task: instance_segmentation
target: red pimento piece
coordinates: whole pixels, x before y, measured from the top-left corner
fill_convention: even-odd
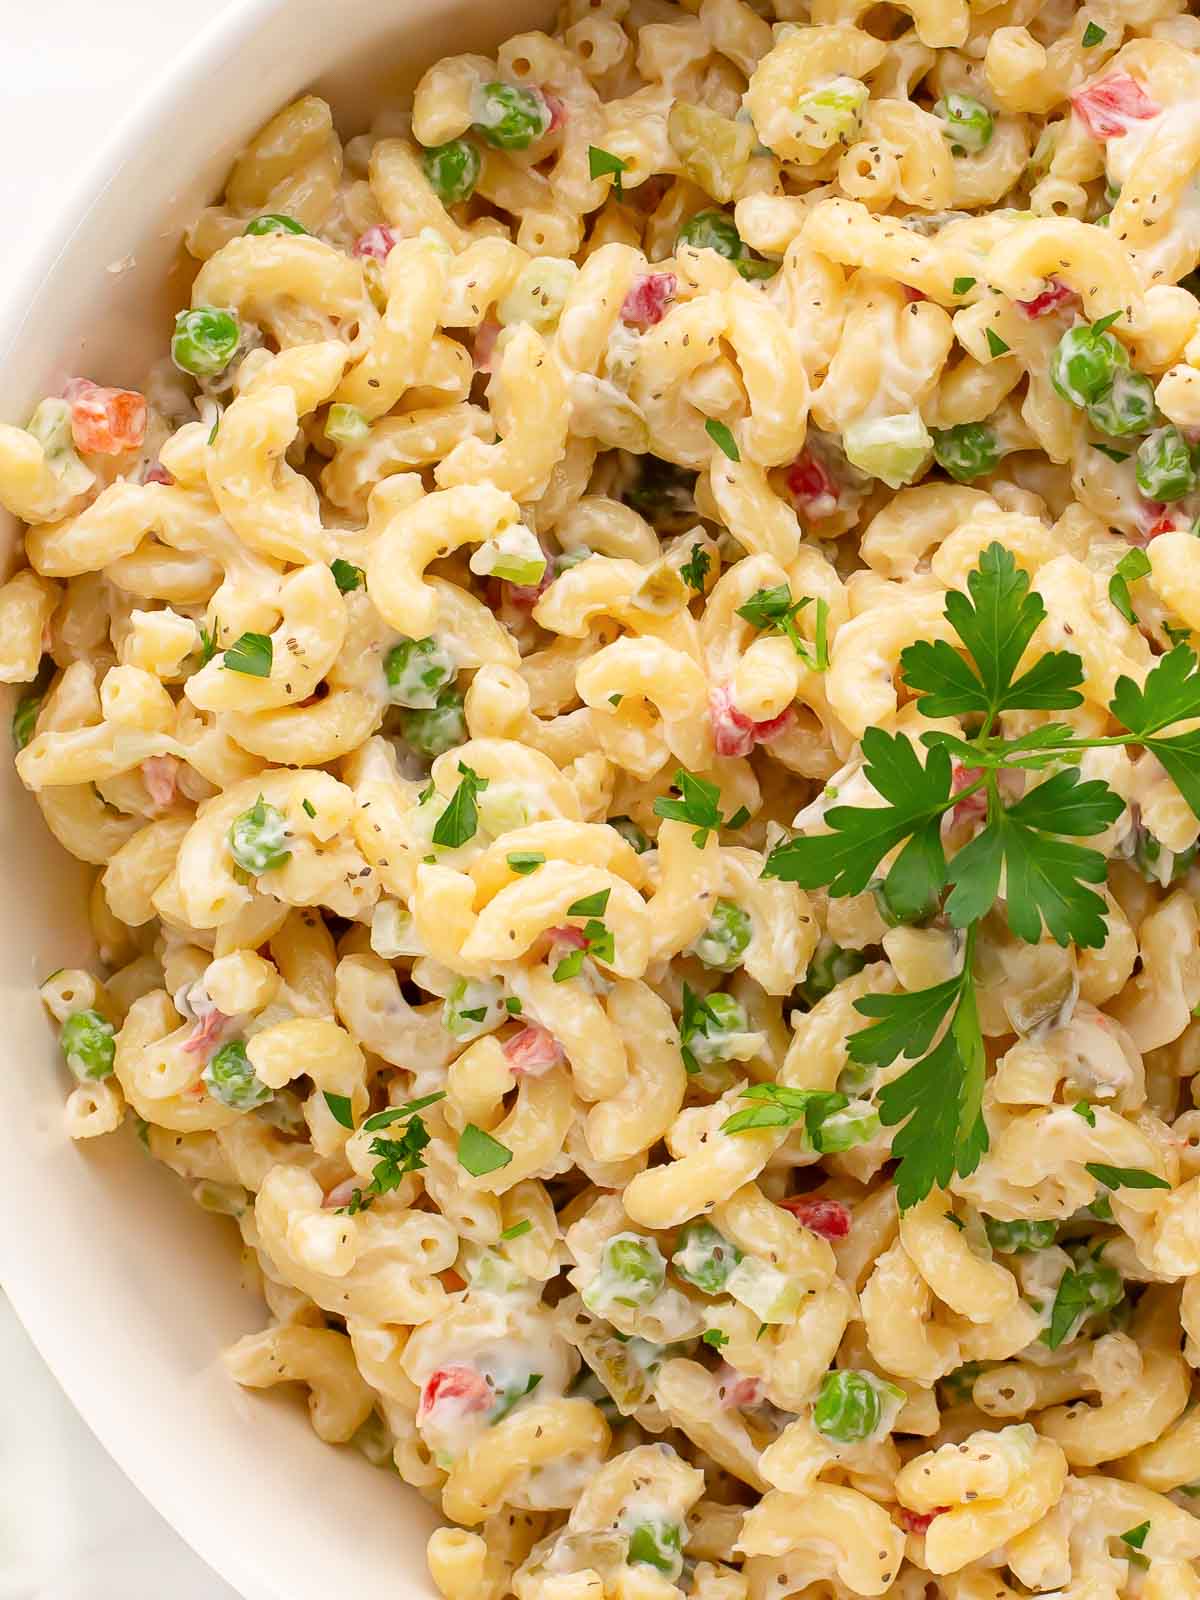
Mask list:
[[[750,755],[755,743],[755,723],[734,705],[728,687],[716,686],[710,691],[709,710],[716,755],[723,757],[744,757]]]
[[[1125,136],[1130,121],[1148,120],[1158,115],[1162,108],[1149,98],[1138,82],[1129,75],[1118,73],[1071,94],[1072,106],[1092,137],[1099,141]]]
[[[901,284],[907,302],[910,303],[927,300],[928,296],[923,291],[906,284]]]
[[[168,755],[146,758],[141,765],[141,772],[147,793],[156,810],[166,809],[174,802],[177,792],[177,775],[179,764],[177,759]]]
[[[1148,543],[1162,534],[1177,531],[1180,525],[1175,520],[1173,513],[1169,511],[1161,504],[1156,504],[1152,507],[1157,514],[1156,519],[1146,531],[1144,538],[1141,542]]]
[[[823,462],[806,449],[787,470],[785,481],[788,492],[796,508],[810,521],[819,520],[834,515],[838,509],[839,495],[838,486]]]
[[[171,473],[159,463],[157,462],[146,471],[144,483],[156,483],[172,487],[176,481]]]
[[[373,258],[383,262],[399,240],[393,229],[386,225],[374,225],[357,238],[352,248],[352,255],[358,258]]]
[[[422,1389],[417,1420],[423,1419],[436,1407],[449,1402],[456,1402],[459,1410],[464,1414],[487,1410],[493,1405],[495,1396],[485,1378],[472,1367],[462,1364],[454,1364],[435,1370]]]
[[[147,423],[147,402],[143,395],[134,391],[101,387],[86,379],[71,379],[64,388],[63,397],[69,404],[73,442],[80,453],[118,455],[141,447],[145,439]]]
[[[493,370],[493,355],[496,342],[502,329],[499,322],[489,318],[480,323],[476,330],[472,351],[474,366],[477,371],[489,373]]]
[[[588,948],[587,940],[582,930],[570,925],[564,925],[549,929],[549,935],[553,943],[571,948],[584,950]]]
[[[951,813],[952,823],[957,824],[976,819],[985,815],[987,810],[987,797],[985,791],[979,790],[956,804]],[[965,767],[955,762],[952,778],[952,791],[957,793],[969,788],[985,775],[983,769],[974,767]]]
[[[1020,310],[1031,320],[1079,303],[1079,296],[1064,283],[1052,276],[1047,281],[1047,287],[1031,300],[1016,302]]]
[[[220,1041],[227,1026],[232,1019],[214,1007],[211,1011],[197,1021],[192,1032],[180,1048],[189,1053],[204,1054],[206,1061]]]
[[[790,706],[776,717],[753,724],[755,741],[760,744],[769,744],[790,731],[795,721],[795,712]]]
[[[642,332],[660,322],[665,314],[667,306],[675,294],[678,280],[676,274],[668,272],[636,276],[622,304],[621,317],[624,322]]]
[[[924,1534],[934,1519],[949,1510],[949,1507],[939,1507],[928,1513],[923,1514],[912,1511],[904,1507],[897,1507],[897,1518],[902,1528],[908,1533],[920,1535]]]
[[[828,1240],[843,1239],[851,1232],[852,1218],[848,1208],[837,1201],[822,1197],[797,1195],[779,1202],[782,1208],[790,1212],[802,1226]]]
[[[551,120],[544,136],[550,135],[565,125],[568,119],[568,113],[566,104],[560,97],[545,89],[541,89],[541,95],[551,113]]]
[[[718,1396],[722,1408],[729,1409],[748,1407],[758,1404],[762,1397],[762,1384],[758,1378],[743,1375],[725,1363],[717,1373],[719,1381]]]
[[[539,1076],[565,1061],[564,1052],[556,1038],[546,1029],[537,1024],[529,1024],[504,1044],[503,1053],[515,1077]]]
[[[361,1187],[361,1181],[355,1175],[345,1179],[324,1194],[321,1206],[326,1209],[338,1209],[350,1205],[355,1189]]]

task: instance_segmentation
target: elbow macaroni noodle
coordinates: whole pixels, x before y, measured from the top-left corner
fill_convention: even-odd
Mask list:
[[[900,654],[917,640],[956,642],[944,606],[993,541],[1004,545],[1047,603],[1040,643],[1081,657],[1080,733],[1101,736],[1118,677],[1142,683],[1165,647],[1200,633],[1200,300],[1200,24],[1175,0],[1056,5],[844,0],[564,0],[558,28],[430,67],[407,115],[343,145],[324,102],[305,95],[260,131],[186,241],[201,266],[166,362],[137,394],[75,380],[22,427],[0,426],[0,502],[26,524],[25,563],[0,589],[0,681],[19,686],[16,769],[63,846],[93,867],[97,971],[60,970],[41,985],[74,1078],[66,1131],[82,1141],[134,1123],[147,1147],[240,1230],[272,1317],[224,1355],[240,1385],[302,1385],[319,1438],[355,1446],[445,1508],[428,1563],[446,1600],[826,1600],[891,1594],[905,1600],[1187,1600],[1200,1595],[1200,1110],[1198,824],[1154,757],[1138,746],[1086,754],[1127,808],[1097,843],[1109,861],[1103,948],[1017,943],[995,917],[982,923],[977,956],[989,1148],[976,1168],[899,1211],[875,1094],[846,1050],[862,996],[910,993],[957,972],[958,937],[941,917],[901,927],[871,891],[839,899],[761,874],[782,829],[863,795],[866,729],[928,730],[900,676]],[[747,1090],[837,1096],[837,1138],[782,1120],[726,1129]],[[1108,392],[1073,393],[1066,338],[1107,342]],[[1153,1186],[1098,1185],[1095,1162],[1148,1174]]]

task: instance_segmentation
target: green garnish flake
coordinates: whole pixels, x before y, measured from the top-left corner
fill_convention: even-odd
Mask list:
[[[599,147],[589,145],[588,152],[589,175],[592,180],[611,174],[614,179],[613,190],[618,200],[623,200],[622,176],[628,167],[626,161]]]
[[[998,357],[1010,352],[1011,347],[989,326],[985,331],[985,337],[990,354],[993,358]]]
[[[1129,583],[1150,574],[1151,562],[1145,551],[1139,548],[1132,548],[1121,557],[1108,584],[1108,596],[1111,602],[1129,623],[1136,625],[1137,620],[1133,607],[1129,589]]]
[[[270,676],[273,663],[273,644],[270,635],[246,631],[231,645],[225,649],[222,663],[223,669],[255,677],[266,678]]]
[[[513,1152],[486,1132],[472,1123],[468,1123],[464,1128],[460,1137],[457,1153],[458,1162],[471,1176],[480,1177],[508,1165],[513,1157]]]
[[[476,833],[478,825],[477,796],[488,787],[489,780],[482,778],[464,763],[458,762],[458,769],[462,779],[445,810],[436,822],[432,834],[432,843],[448,848],[457,848],[469,841]]]
[[[1093,22],[1089,21],[1082,35],[1082,44],[1084,48],[1092,48],[1102,43],[1107,36],[1106,31]]]
[[[706,577],[711,567],[711,559],[707,551],[698,543],[692,546],[689,558],[680,568],[680,573],[687,585],[698,593],[703,593]]]
[[[323,1096],[331,1115],[338,1124],[350,1131],[354,1131],[354,1124],[351,1097],[326,1091]]]
[[[715,419],[708,419],[705,423],[705,431],[726,457],[731,461],[736,463],[741,461],[740,453],[732,433],[728,426]]]

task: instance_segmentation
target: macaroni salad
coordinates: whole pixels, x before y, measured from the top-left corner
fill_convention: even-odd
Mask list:
[[[906,1600],[1200,1600],[1200,1108],[1200,664],[1200,22],[1175,1],[567,0],[558,30],[438,62],[370,134],[341,143],[324,102],[305,95],[262,129],[186,239],[198,270],[162,363],[136,392],[80,376],[0,437],[0,501],[27,525],[24,566],[0,590],[0,680],[23,685],[13,724],[17,772],[65,849],[92,865],[96,971],[59,970],[41,988],[73,1077],[66,1128],[83,1140],[128,1123],[206,1208],[233,1219],[271,1317],[224,1356],[241,1385],[302,1384],[320,1438],[356,1447],[446,1511],[429,1566],[447,1600],[826,1600],[891,1594]]]

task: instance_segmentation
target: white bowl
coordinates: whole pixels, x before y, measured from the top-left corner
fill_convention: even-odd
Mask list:
[[[0,941],[5,1047],[0,1082],[0,1281],[48,1364],[89,1425],[129,1477],[198,1553],[250,1600],[337,1600],[350,1589],[399,1600],[432,1594],[422,1553],[434,1513],[397,1478],[317,1441],[296,1398],[241,1392],[218,1365],[220,1349],[267,1320],[260,1300],[241,1287],[234,1229],[194,1207],[182,1183],[144,1155],[130,1132],[73,1147],[61,1130],[67,1077],[34,987],[50,970],[91,959],[84,898],[89,875],[58,848],[6,759],[0,762],[0,835],[6,894]],[[544,0],[244,0],[204,33],[121,126],[63,207],[62,222],[0,310],[0,420],[23,423],[37,400],[75,373],[134,386],[167,345],[171,320],[191,285],[179,251],[183,226],[216,194],[238,148],[273,111],[310,86],[330,100],[344,137],[364,130],[387,100],[409,91],[424,67],[445,54],[489,49],[511,34],[550,21]],[[17,529],[0,512],[0,533],[12,567]]]

